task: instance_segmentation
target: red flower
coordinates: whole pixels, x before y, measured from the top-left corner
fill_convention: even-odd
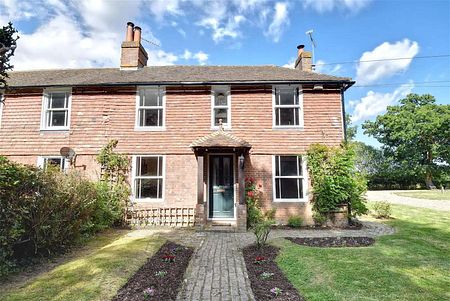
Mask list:
[[[262,188],[262,184],[259,184],[258,187],[261,188]]]
[[[247,195],[250,197],[253,197],[254,196],[254,192],[252,191],[248,191]]]
[[[265,260],[265,257],[261,256],[258,256],[254,259],[257,261],[261,261]]]

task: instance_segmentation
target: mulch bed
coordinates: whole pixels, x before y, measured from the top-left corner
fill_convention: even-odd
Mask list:
[[[184,274],[193,253],[193,249],[170,242],[166,242],[153,257],[149,258],[147,262],[138,270],[118,292],[112,301],[160,300],[175,300],[179,289],[183,281]],[[146,298],[144,291],[149,290]]]
[[[305,300],[297,291],[281,271],[275,261],[276,256],[278,255],[279,249],[273,246],[267,245],[259,249],[254,244],[243,249],[243,253],[252,289],[256,300],[261,301],[267,300],[284,301],[301,301]],[[263,273],[272,273],[274,274],[265,279],[260,275]],[[270,291],[274,288],[279,288],[280,290],[278,296]]]
[[[375,239],[370,237],[329,237],[307,238],[293,238],[289,237],[285,238],[297,244],[306,246],[315,247],[366,247],[375,243]]]

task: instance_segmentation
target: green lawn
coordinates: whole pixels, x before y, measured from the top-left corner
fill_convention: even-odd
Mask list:
[[[450,200],[450,192],[449,190],[445,190],[443,194],[440,190],[420,190],[418,191],[398,192],[395,193],[396,195],[409,197],[422,199],[441,200]]]
[[[396,234],[379,238],[374,246],[365,248],[315,248],[300,246],[285,240],[274,241],[283,249],[277,259],[278,263],[289,279],[307,300],[422,300],[450,300],[450,213],[403,206],[393,206],[394,219],[386,222],[399,230]]]
[[[163,243],[163,239],[151,237],[127,237],[125,231],[119,231],[119,235],[101,234],[88,244],[87,251],[83,251],[79,256],[29,281],[20,287],[12,289],[8,292],[0,294],[0,300],[4,301],[51,300],[77,301],[88,300],[109,300],[127,280],[145,261],[149,257],[158,250]]]

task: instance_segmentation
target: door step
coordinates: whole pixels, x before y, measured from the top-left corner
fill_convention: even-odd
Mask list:
[[[207,224],[203,229],[203,231],[210,232],[236,232],[237,228],[235,223],[225,222],[220,222],[216,221],[218,222],[212,222]]]

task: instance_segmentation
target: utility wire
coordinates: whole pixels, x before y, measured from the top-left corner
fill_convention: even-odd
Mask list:
[[[366,60],[350,61],[342,62],[326,63],[314,64],[317,66],[331,65],[346,64],[364,63],[369,62],[388,61],[403,60],[416,59],[433,58],[437,58],[450,57],[450,54],[444,54],[442,55],[435,55],[423,56],[409,57],[389,58],[384,59]]]
[[[382,83],[378,84],[358,85],[352,86],[355,87],[364,87],[383,86],[388,86],[407,85],[413,85],[417,86],[422,85],[437,83],[450,83],[450,80],[440,80],[438,81],[431,81],[413,82],[395,83]]]

